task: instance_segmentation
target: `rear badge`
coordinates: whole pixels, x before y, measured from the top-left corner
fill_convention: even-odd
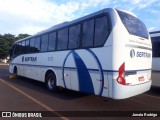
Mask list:
[[[135,52],[133,48],[130,52],[130,57],[133,58],[135,57]]]

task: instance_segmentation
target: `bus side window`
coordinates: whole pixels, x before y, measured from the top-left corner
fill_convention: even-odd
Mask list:
[[[57,50],[63,50],[67,49],[68,35],[68,28],[65,28],[58,31],[58,41]]]
[[[51,32],[53,33],[49,33],[49,40],[48,43],[49,41],[48,46],[48,51],[54,51],[56,46],[56,32]]]
[[[82,47],[84,48],[88,47],[92,47],[93,45],[93,41],[94,27],[94,19],[90,19],[92,20],[85,21],[83,24],[83,28],[82,41]]]
[[[30,48],[29,49],[30,53],[34,53],[35,51],[35,38],[31,38],[30,43]]]
[[[15,43],[14,54],[14,56],[17,56],[18,49],[18,45],[19,44]]]
[[[160,37],[152,37],[152,46],[153,52],[152,56],[155,57],[160,57]]]
[[[11,60],[13,57],[14,59],[15,53],[15,48],[16,44],[15,43],[9,51],[10,55]]]
[[[22,51],[22,42],[19,42],[17,47],[18,47],[17,55],[18,55],[22,54],[21,49]]]
[[[26,39],[25,51],[25,53],[28,53],[29,51],[29,42],[31,41],[27,40]]]
[[[107,38],[108,37],[110,32],[109,27],[107,16],[103,16],[103,17],[96,18],[95,21],[95,32],[94,41],[94,45],[95,47],[102,46],[105,42]]]
[[[20,49],[21,51],[20,47],[20,43],[16,43],[15,46],[14,55],[16,56],[20,54]]]
[[[46,52],[48,47],[48,34],[44,34],[43,36],[42,34],[41,41],[41,52]]]
[[[10,52],[11,53],[10,56],[12,59],[15,55],[15,50],[16,44],[14,44],[11,49]]]
[[[80,24],[73,26],[69,28],[69,40],[68,49],[75,49],[79,47],[80,37]]]
[[[26,41],[22,41],[22,46],[21,50],[22,54],[25,54],[25,47]]]
[[[35,46],[35,52],[39,52],[40,50],[40,37],[36,37]]]

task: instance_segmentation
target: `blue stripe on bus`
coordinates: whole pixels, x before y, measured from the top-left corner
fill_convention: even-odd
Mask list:
[[[94,89],[91,77],[87,68],[85,64],[79,55],[74,51],[72,52],[74,57],[77,69],[78,76],[79,86],[79,91],[84,92],[90,93],[91,94],[95,94],[94,91]]]
[[[98,65],[100,73],[101,78],[99,79],[103,81],[104,80],[104,76],[102,67],[100,62],[98,58],[94,52],[92,50],[88,49],[87,49],[95,59]],[[99,94],[101,97],[103,90],[104,86],[104,82],[101,82],[101,85]]]
[[[24,64],[20,64],[12,63],[12,65],[20,65],[29,66],[42,67],[49,67],[54,68],[63,69],[63,67],[57,66],[52,66],[38,65]],[[127,70],[124,72],[136,72],[145,71],[152,70],[150,69],[141,69],[139,70]],[[103,72],[118,72],[118,70],[103,70]],[[69,69],[74,70],[77,68],[73,67],[64,67],[65,69]],[[99,69],[96,69],[88,68],[88,70],[93,71],[99,71]]]

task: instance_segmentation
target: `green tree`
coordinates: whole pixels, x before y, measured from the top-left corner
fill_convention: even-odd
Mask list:
[[[0,33],[0,58],[2,59],[7,57],[8,55],[8,51],[9,49],[16,40],[22,39],[31,35],[26,34],[20,34],[17,36],[11,34],[7,34],[1,35]]]
[[[4,40],[2,35],[0,35],[0,58],[3,58],[4,56],[4,52],[5,54],[4,49],[4,45],[3,47],[4,43]]]
[[[16,38],[17,40],[25,38],[31,36],[28,34],[19,34]]]

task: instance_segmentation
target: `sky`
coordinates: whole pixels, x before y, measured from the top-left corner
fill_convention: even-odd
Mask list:
[[[36,34],[36,33],[55,25],[66,21],[71,21],[94,12],[101,10],[105,8],[114,8],[124,10],[131,12],[137,16],[137,17],[143,21],[149,31],[153,31],[160,30],[160,0],[0,0],[0,34],[2,35],[6,33],[11,33],[9,34],[17,35],[21,33],[26,33],[32,35]]]

